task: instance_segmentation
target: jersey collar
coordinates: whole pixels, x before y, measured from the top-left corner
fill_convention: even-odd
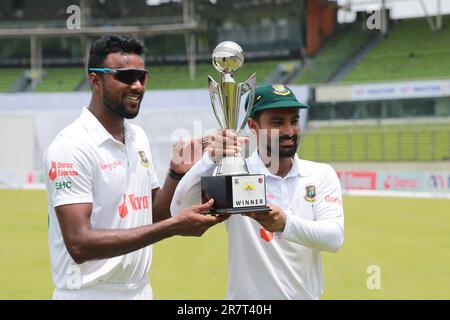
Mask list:
[[[99,146],[105,142],[105,141],[110,140],[117,141],[103,126],[95,116],[91,113],[87,107],[84,107],[80,118],[86,129],[90,135],[97,146]],[[134,131],[126,121],[124,124],[125,138],[126,141],[130,139],[135,137]]]

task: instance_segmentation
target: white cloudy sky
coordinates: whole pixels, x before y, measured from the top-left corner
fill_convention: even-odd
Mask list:
[[[395,19],[413,17],[419,17],[424,16],[424,11],[420,0],[386,0],[386,7],[391,9],[391,17]],[[352,11],[365,11],[370,8],[375,9],[379,8],[381,4],[382,0],[338,0],[339,5],[351,4]],[[438,4],[440,1],[441,14],[450,14],[450,0],[422,0],[428,14],[429,15],[436,15]],[[348,20],[345,16],[345,12],[340,11],[338,15],[340,22]]]

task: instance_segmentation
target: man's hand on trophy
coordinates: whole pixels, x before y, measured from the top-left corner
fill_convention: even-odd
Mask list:
[[[279,207],[272,204],[268,204],[272,211],[266,212],[250,213],[242,214],[254,219],[264,227],[267,231],[272,232],[283,232],[286,224],[286,213]]]
[[[205,232],[211,227],[218,223],[222,222],[230,217],[227,215],[209,215],[201,214],[205,211],[207,211],[212,207],[214,200],[210,199],[209,201],[203,204],[190,207],[184,209],[178,214],[174,217],[175,224],[174,225],[174,231],[173,229],[175,235],[190,236],[201,236]]]
[[[249,137],[237,137],[236,133],[232,130],[228,129],[221,129],[214,132],[209,138],[209,142],[207,146],[208,152],[211,159],[216,163],[220,161],[224,156],[233,156],[241,152],[242,149],[241,146],[249,141]]]
[[[174,171],[179,174],[185,174],[197,161],[201,159],[204,151],[207,146],[206,142],[210,140],[210,135],[206,136],[195,138],[185,141],[186,140],[181,140],[172,146],[172,158],[170,164],[170,168]]]

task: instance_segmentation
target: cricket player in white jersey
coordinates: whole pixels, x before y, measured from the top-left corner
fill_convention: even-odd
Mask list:
[[[83,109],[80,117],[60,132],[48,148],[44,157],[44,166],[47,173],[47,180],[49,223],[49,242],[52,274],[55,287],[53,299],[152,299],[152,291],[148,281],[148,274],[152,257],[151,244],[174,235],[200,236],[211,226],[224,220],[224,217],[205,216],[199,213],[211,207],[213,201],[201,206],[195,206],[184,209],[174,218],[170,217],[169,207],[176,185],[192,164],[171,161],[169,172],[163,187],[159,186],[153,166],[149,143],[146,135],[140,127],[128,123],[123,119],[131,119],[137,116],[148,79],[142,56],[144,49],[142,42],[125,36],[105,36],[94,43],[90,51],[88,74],[92,92],[91,102],[88,107]],[[183,152],[182,148],[176,151]]]
[[[258,148],[246,161],[251,174],[266,174],[266,196],[272,210],[267,213],[253,213],[242,215],[233,215],[226,221],[228,233],[229,251],[227,299],[319,299],[323,292],[323,279],[320,251],[337,252],[342,245],[344,237],[344,220],[341,189],[337,175],[330,165],[298,159],[296,152],[300,138],[299,109],[309,107],[298,101],[290,89],[282,85],[265,85],[257,88],[253,110],[248,121],[249,128],[254,131],[258,140]],[[174,217],[183,208],[200,203],[200,177],[211,175],[215,169],[220,156],[233,154],[240,150],[240,144],[248,139],[237,139],[235,134],[228,130],[221,130],[212,136],[208,149],[201,160],[186,174],[177,187],[171,205],[171,212]]]

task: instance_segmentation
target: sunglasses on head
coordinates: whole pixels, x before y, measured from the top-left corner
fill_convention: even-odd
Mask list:
[[[128,85],[132,84],[138,80],[143,86],[147,80],[148,76],[148,71],[139,69],[122,69],[100,68],[89,68],[87,71],[97,73],[111,73],[115,79],[119,81]]]

